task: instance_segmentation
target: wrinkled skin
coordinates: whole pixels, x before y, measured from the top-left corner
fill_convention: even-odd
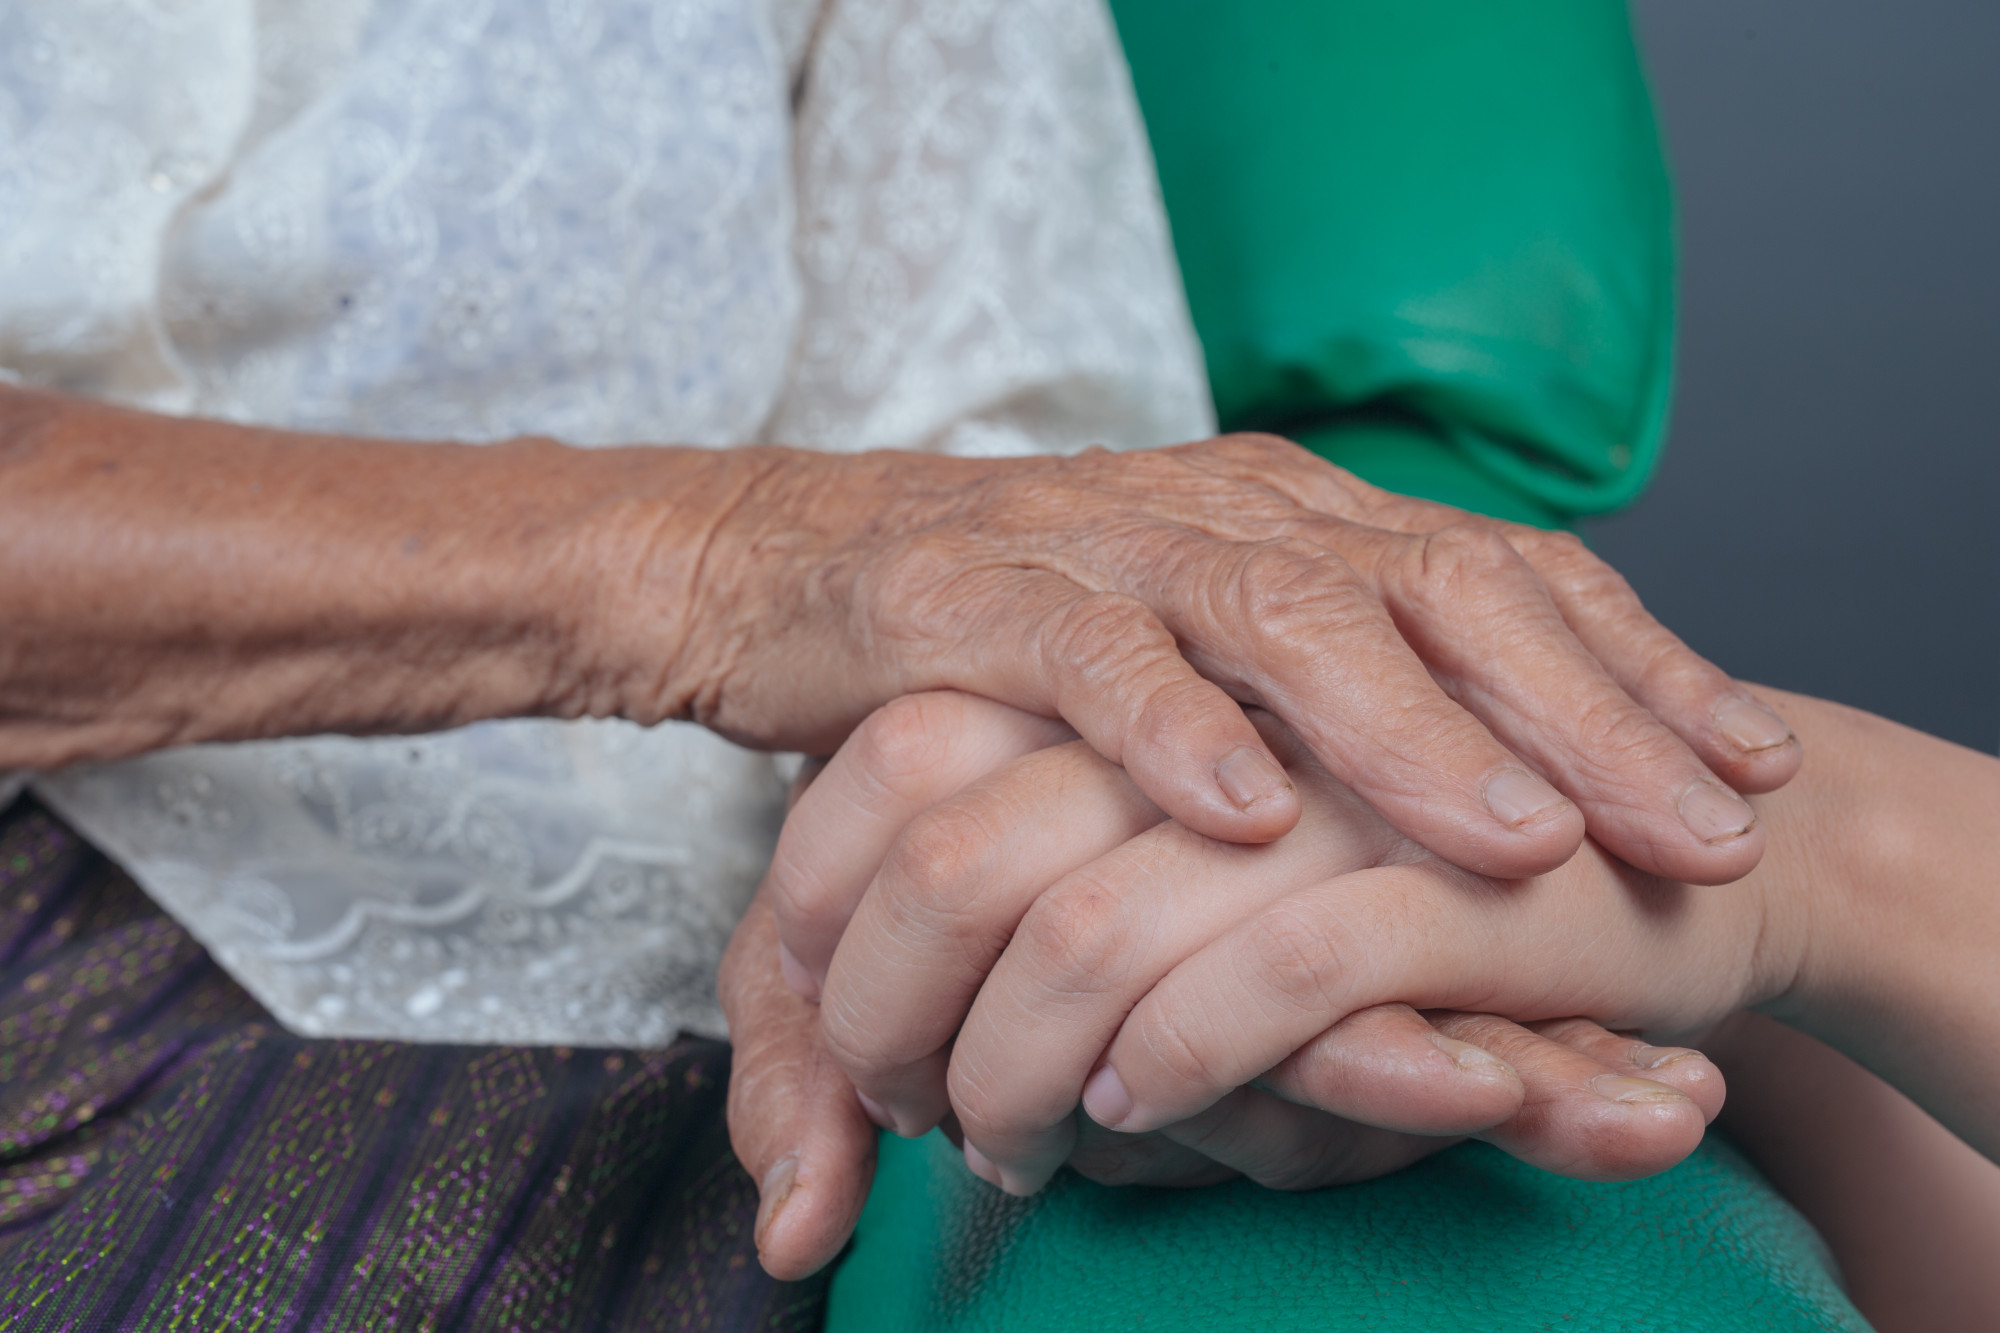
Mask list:
[[[697,641],[700,683],[686,713],[730,735],[824,753],[885,698],[949,685],[1065,721],[1182,824],[1227,841],[1266,841],[1297,819],[1296,799],[1261,761],[1270,753],[1232,700],[1255,703],[1279,715],[1323,765],[1412,839],[1459,865],[1511,878],[1565,862],[1585,833],[1639,867],[1691,881],[1724,882],[1749,871],[1763,844],[1752,814],[1730,791],[1770,791],[1797,770],[1799,746],[1776,716],[1658,625],[1619,578],[1570,536],[1494,522],[1378,490],[1278,439],[1240,435],[1151,453],[995,462],[865,455],[835,468],[783,466],[725,525],[717,547],[774,552],[774,560],[735,561],[729,602],[756,611]],[[1217,778],[1234,754],[1258,756],[1235,783]],[[795,669],[814,662],[814,697],[804,698]]]
[[[873,709],[910,692],[954,687],[1064,721],[1184,826],[1230,842],[1266,842],[1295,824],[1299,798],[1239,704],[1267,707],[1335,774],[1420,845],[1479,872],[1518,877],[1561,865],[1589,833],[1632,864],[1690,881],[1726,882],[1754,866],[1765,836],[1735,793],[1774,789],[1796,770],[1800,747],[1775,714],[1656,625],[1621,581],[1570,537],[1504,525],[1378,491],[1282,440],[1241,435],[1145,453],[983,460],[886,453],[842,457],[779,448],[574,450],[537,440],[468,448],[319,436],[155,416],[0,385],[0,767],[42,767],[196,741],[320,733],[417,731],[512,715],[691,718],[753,745],[828,753]]]

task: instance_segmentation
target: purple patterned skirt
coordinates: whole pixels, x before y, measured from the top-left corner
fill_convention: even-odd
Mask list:
[[[723,1121],[729,1047],[690,1038],[660,1052],[440,1046],[299,1039],[283,1029],[122,873],[42,808],[25,798],[0,815],[0,1329],[13,1333],[112,1333],[127,1330],[510,1330],[817,1329],[824,1283],[777,1284],[758,1267],[752,1236],[756,1191],[730,1151]]]

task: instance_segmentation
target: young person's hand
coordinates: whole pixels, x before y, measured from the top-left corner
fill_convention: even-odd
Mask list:
[[[1303,1053],[1268,1086],[1241,1088],[1190,1120],[1145,1135],[1109,1131],[1079,1114],[1068,1167],[1107,1185],[1202,1186],[1241,1176],[1272,1188],[1298,1190],[1348,1183],[1386,1174],[1460,1141],[1452,1125],[1553,1168],[1593,1178],[1643,1174],[1677,1162],[1700,1136],[1688,1105],[1706,1122],[1722,1103],[1723,1085],[1713,1066],[1696,1051],[1658,1049],[1579,1020],[1521,1027],[1487,1015],[1427,1014],[1430,1042],[1411,1049],[1408,1037],[1425,1029],[1392,1007],[1361,1013]],[[776,1277],[796,1280],[836,1257],[858,1218],[872,1179],[877,1128],[847,1077],[820,1040],[817,1009],[782,980],[775,920],[766,894],[759,894],[731,943],[721,974],[721,992],[736,1048],[729,1098],[729,1126],[736,1153],[761,1190],[756,1238],[762,1263]],[[1291,1099],[1343,1082],[1379,1109],[1400,1101],[1407,1114],[1437,1132],[1411,1133],[1351,1121]],[[1003,1180],[991,1163],[967,1154],[973,1169],[1004,1189],[1024,1182]],[[943,1129],[964,1147],[956,1118],[946,1115]],[[1609,1075],[1624,1095],[1607,1097],[1598,1081]]]
[[[1218,935],[1286,881],[1263,851],[1328,874],[1406,862],[1425,855],[1315,767],[1274,723],[1266,737],[1290,761],[1307,809],[1301,828],[1271,849],[1230,848],[1166,822],[1124,773],[1047,722],[965,695],[911,697],[870,719],[805,794],[788,820],[768,881],[788,977],[802,995],[820,995],[822,1038],[880,1124],[917,1135],[955,1114],[973,1169],[1016,1192],[1035,1191],[1071,1153],[1077,1097],[1090,1064],[1152,981],[1150,966]],[[1315,1122],[1272,1096],[1379,1129],[1428,1135],[1482,1134],[1547,1168],[1600,1178],[1657,1171],[1692,1150],[1719,1102],[1719,1080],[1694,1056],[1672,1070],[1718,1093],[1705,1108],[1664,1082],[1634,1079],[1634,1066],[1666,1061],[1666,1050],[1627,1058],[1633,1042],[1569,1026],[1570,1047],[1487,1016],[1426,1016],[1394,1002],[1335,1025],[1291,1062],[1266,1061],[1258,1088],[1233,1093],[1227,1115],[1170,1131],[1208,1106],[1150,1125],[1260,1179],[1314,1179]],[[1094,913],[1110,902],[1099,873],[1128,862],[1148,867],[1158,912],[1121,919]],[[1225,871],[1203,865],[1209,852],[1249,856]],[[1231,1133],[1257,1118],[1285,1132]],[[1245,892],[1232,887],[1231,874],[1259,881]],[[1067,1067],[1095,1039],[1081,1070]]]
[[[859,1206],[872,1146],[862,1105],[816,1032],[816,1012],[791,991],[814,992],[838,930],[871,882],[923,858],[924,828],[979,826],[981,793],[1016,763],[1035,761],[1013,777],[1045,804],[1013,810],[984,807],[995,842],[978,865],[961,865],[946,898],[996,867],[1052,880],[1161,818],[1118,771],[1066,739],[1062,727],[965,695],[908,698],[870,720],[813,785],[789,822],[771,880],[738,933],[723,971],[723,995],[739,1050],[730,1114],[739,1154],[766,1185],[760,1236],[767,1265],[784,1276],[807,1272],[837,1249]],[[1552,1169],[1603,1179],[1660,1170],[1691,1150],[1721,1103],[1721,1079],[1697,1052],[1657,1049],[1578,1020],[1539,1025],[1537,1032],[1485,1015],[1440,1012],[1423,1015],[1394,1004],[1350,1017],[1261,1082],[1182,1122],[1148,1135],[1106,1134],[1083,1119],[1069,1165],[1106,1183],[1199,1184],[1241,1173],[1275,1188],[1308,1188],[1377,1176],[1472,1133]],[[973,1145],[966,1155],[977,1171],[1007,1188],[1032,1191],[1052,1171],[1003,1173]],[[780,944],[770,906],[781,884],[811,966]],[[867,1114],[920,1132],[939,1116],[896,1116],[877,1101]],[[1075,781],[1051,791],[1040,784],[1043,774],[1074,770]],[[961,1015],[982,974],[970,975],[957,1007]],[[778,984],[779,955],[793,987]],[[944,1103],[941,1071],[931,1105]]]
[[[984,846],[999,826],[1059,827],[1078,811],[1119,809],[1117,776],[1074,747],[1037,751],[922,817],[862,895],[825,975],[821,1025],[829,1049],[898,1124],[935,1114],[939,1072],[969,1143],[999,1170],[1031,1181],[1065,1153],[1073,1097],[1102,1125],[1137,1132],[1185,1121],[1252,1080],[1266,1082],[1331,1023],[1382,1004],[1489,1012],[1522,1022],[1579,1014],[1612,1029],[1686,1034],[1749,1004],[1823,1039],[1881,1075],[1988,1156],[2000,1148],[2000,1004],[2000,871],[2000,762],[1850,710],[1793,696],[1784,705],[1824,755],[1793,785],[1762,802],[1781,853],[1736,886],[1703,889],[1642,875],[1591,846],[1556,873],[1510,883],[1452,869],[1399,837],[1272,726],[1265,738],[1285,755],[1308,812],[1295,835],[1263,848],[1217,844],[1161,822],[1043,887],[1032,849],[998,866],[940,856],[939,848]],[[924,852],[925,877],[942,892],[898,886],[911,847]],[[822,883],[834,916],[854,886]],[[940,998],[918,1013],[903,998],[926,989]],[[960,1024],[955,1002],[982,975]]]

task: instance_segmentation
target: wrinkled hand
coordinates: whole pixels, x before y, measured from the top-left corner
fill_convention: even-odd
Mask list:
[[[748,742],[826,753],[874,709],[898,696],[950,686],[1066,722],[1180,824],[1228,842],[1266,842],[1296,823],[1298,798],[1239,702],[1276,713],[1325,768],[1409,837],[1453,863],[1508,878],[1562,865],[1588,833],[1632,865],[1688,881],[1727,882],[1754,866],[1763,840],[1738,792],[1771,790],[1795,772],[1800,750],[1779,717],[1652,620],[1623,581],[1570,536],[1499,523],[1377,490],[1284,441],[1240,435],[1161,451],[1009,460],[746,451],[759,472],[709,534],[697,586],[698,607],[655,714],[686,715]],[[655,588],[641,572],[616,623],[639,624],[647,600],[686,595]],[[631,664],[629,679],[660,674],[651,660]]]

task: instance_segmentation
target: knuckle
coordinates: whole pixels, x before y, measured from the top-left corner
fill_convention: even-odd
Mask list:
[[[837,888],[823,872],[824,858],[811,855],[799,845],[801,837],[790,823],[781,830],[764,890],[779,921],[781,936],[800,926],[819,923],[838,912]],[[725,976],[732,965],[729,957],[725,955]]]
[[[1227,710],[1221,716],[1232,723],[1241,710],[1212,684],[1190,672],[1177,672],[1138,688],[1132,700],[1131,722],[1126,730],[1121,758],[1129,765],[1135,754],[1175,754],[1185,749],[1191,737],[1217,724],[1216,708]]]
[[[904,895],[921,904],[935,907],[955,906],[962,900],[963,892],[982,869],[992,842],[991,833],[977,813],[961,804],[948,803],[930,809],[910,824],[898,837],[884,861],[884,871],[907,890]]]
[[[822,1055],[859,1088],[878,1088],[933,1055],[940,1046],[920,1017],[892,1009],[885,1012],[862,996],[850,994],[830,994],[819,1007],[817,1033]]]
[[[1499,531],[1483,524],[1459,523],[1422,535],[1413,546],[1421,580],[1425,585],[1462,589],[1526,571],[1526,562]]]
[[[1176,696],[1171,689],[1176,681],[1187,683],[1193,674],[1165,626],[1140,601],[1120,594],[1100,593],[1079,600],[1064,611],[1052,631],[1044,655],[1049,676],[1055,684],[1059,708],[1073,719],[1084,713],[1116,716],[1131,721],[1144,716],[1148,708]]]
[[[1376,601],[1351,565],[1341,556],[1297,537],[1281,537],[1239,547],[1233,569],[1219,591],[1221,600],[1233,606],[1247,625],[1263,633],[1282,636],[1304,631],[1323,633],[1328,626],[1350,623],[1371,613]]]
[[[1575,717],[1573,730],[1580,747],[1600,770],[1601,778],[1630,780],[1634,773],[1656,764],[1679,763],[1687,758],[1685,747],[1654,716],[1622,694],[1608,692],[1584,706]]]
[[[1289,905],[1262,913],[1247,927],[1245,939],[1261,984],[1288,1006],[1304,1012],[1321,1013],[1332,1009],[1331,979],[1341,970],[1334,936],[1321,921],[1298,905]]]
[[[1128,594],[1098,591],[1076,599],[1060,612],[1050,632],[1051,649],[1063,664],[1090,669],[1126,662],[1138,655],[1152,655],[1172,642],[1163,625],[1145,604]]]
[[[867,718],[850,741],[857,768],[865,779],[892,791],[939,768],[951,754],[964,717],[963,697],[949,692],[940,691],[903,696],[888,703]]]
[[[1093,994],[1109,989],[1121,974],[1129,952],[1131,934],[1127,900],[1115,889],[1085,877],[1053,891],[1036,902],[1022,920],[1016,934],[1030,952],[1034,974],[1044,979],[1043,984],[1059,991]]]
[[[1651,633],[1641,630],[1632,634],[1636,644],[1633,663],[1627,673],[1631,690],[1644,698],[1666,697],[1678,692],[1690,694],[1705,692],[1720,694],[1730,689],[1733,683],[1727,674],[1698,654],[1664,627],[1655,626]]]
[[[984,819],[974,811],[952,803],[929,811],[900,836],[885,862],[879,906],[888,929],[906,946],[942,952],[965,980],[982,978],[1007,940],[1006,921],[994,919],[982,900],[994,854],[1002,845]]]
[[[948,1100],[965,1136],[976,1142],[990,1142],[1007,1131],[1007,1119],[993,1079],[984,1068],[967,1059],[962,1051],[955,1053],[947,1072],[946,1089]]]
[[[962,1131],[972,1141],[987,1144],[1012,1143],[1023,1135],[1039,1128],[1030,1109],[1019,1104],[1019,1079],[1010,1079],[963,1059],[954,1058],[947,1076],[947,1095]]]
[[[1589,550],[1575,534],[1535,531],[1530,535],[1517,536],[1523,556],[1550,588],[1586,607],[1611,612],[1621,608],[1638,609],[1640,599],[1620,572]]]
[[[827,1057],[857,1085],[870,1086],[904,1065],[903,1053],[894,1049],[882,1024],[858,1020],[848,1006],[827,1002],[822,1004],[819,1020],[819,1035]]]
[[[962,590],[967,575],[977,570],[979,561],[962,537],[940,530],[907,536],[881,558],[869,560],[851,572],[855,599],[866,611],[874,632],[896,638],[926,638],[936,619],[957,601],[951,594]],[[837,572],[827,569],[821,576],[830,578]]]
[[[1540,568],[1566,569],[1597,564],[1608,569],[1588,548],[1577,534],[1564,530],[1552,530],[1524,526],[1509,530],[1510,543],[1532,564]]]
[[[1217,1092],[1225,1091],[1240,1081],[1229,1076],[1219,1065],[1200,1035],[1208,1029],[1203,1017],[1190,1009],[1185,1001],[1177,1000],[1160,1006],[1153,1014],[1145,1032],[1146,1052],[1168,1080],[1182,1087]]]
[[[1293,441],[1270,433],[1252,431],[1226,434],[1202,443],[1204,449],[1230,459],[1255,466],[1290,466],[1313,456]]]

